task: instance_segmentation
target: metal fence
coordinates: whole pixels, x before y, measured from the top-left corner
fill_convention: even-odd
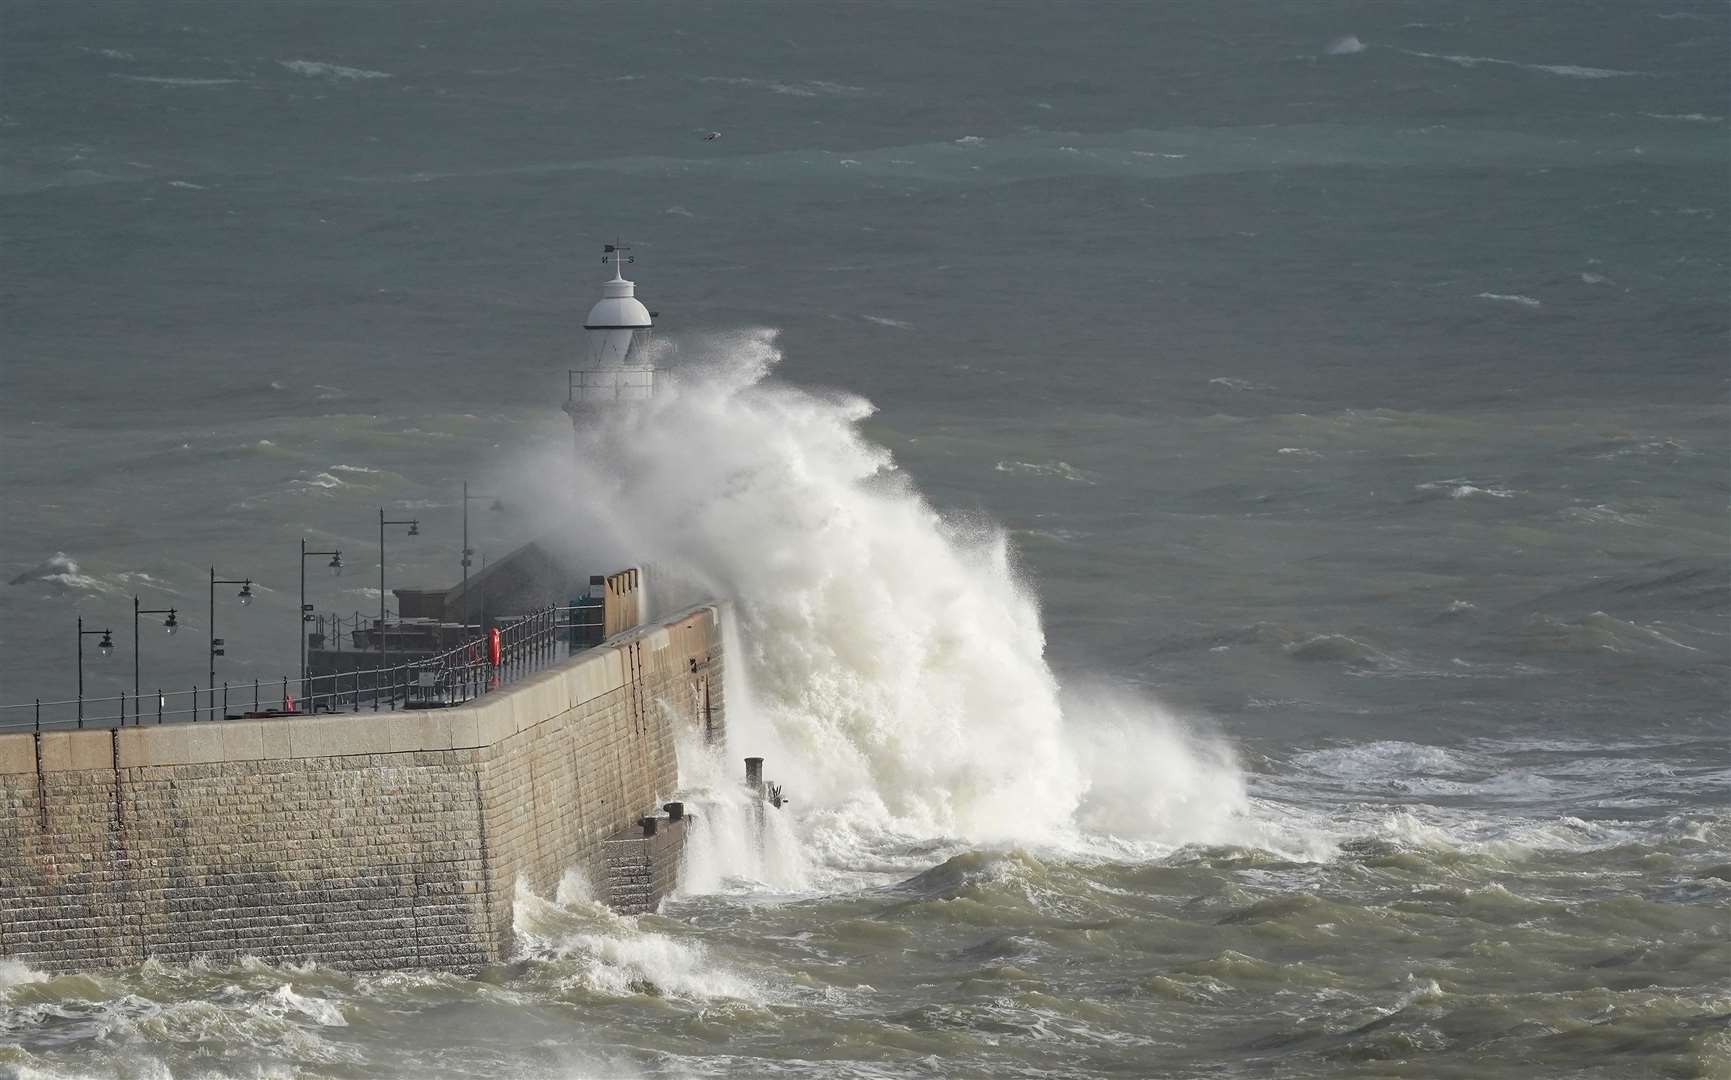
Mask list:
[[[550,606],[496,626],[500,647],[495,661],[490,633],[434,656],[385,667],[309,677],[304,681],[290,677],[176,690],[160,689],[141,693],[0,705],[0,731],[121,727],[176,722],[193,722],[303,714],[437,708],[458,705],[542,670],[599,641],[591,605],[572,607]]]

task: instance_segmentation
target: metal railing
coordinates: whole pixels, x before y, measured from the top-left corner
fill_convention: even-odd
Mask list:
[[[617,365],[588,369],[568,369],[568,399],[571,403],[610,401],[635,401],[648,400],[654,396],[656,368],[648,365]]]
[[[490,633],[436,655],[386,667],[308,676],[295,698],[293,678],[223,684],[218,687],[82,698],[0,705],[0,732],[122,727],[177,722],[306,714],[392,710],[456,706],[544,669],[599,641],[594,604],[572,607],[550,606],[498,625],[499,653],[495,663]]]

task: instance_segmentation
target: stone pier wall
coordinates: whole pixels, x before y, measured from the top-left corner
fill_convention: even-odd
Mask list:
[[[130,966],[154,956],[171,963],[252,955],[271,960],[313,960],[353,969],[474,967],[510,955],[515,882],[547,895],[573,867],[604,881],[603,843],[675,794],[674,740],[682,727],[722,738],[720,622],[717,609],[705,605],[663,623],[628,631],[554,669],[457,708],[0,736],[0,954],[52,972]]]

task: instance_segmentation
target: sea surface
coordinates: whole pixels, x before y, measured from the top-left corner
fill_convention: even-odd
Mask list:
[[[133,685],[132,599],[180,613],[180,636],[144,620],[138,660],[145,695],[204,683],[210,573],[258,583],[253,606],[217,594],[218,682],[269,687],[296,670],[297,541],[345,552],[341,578],[311,563],[309,602],[346,616],[378,606],[378,509],[422,525],[387,537],[387,587],[443,587],[457,580],[464,481],[482,558],[553,536],[604,571],[643,562],[656,604],[729,598],[729,746],[681,753],[681,792],[700,815],[682,891],[653,916],[610,916],[572,874],[554,896],[519,895],[517,956],[475,976],[243,962],[53,976],[0,959],[0,1077],[1731,1077],[1731,774],[1727,375],[1731,8],[1702,0],[990,3],[4,2],[0,35],[0,705],[76,696],[76,624],[115,631],[115,656],[84,655],[93,714]],[[613,240],[631,243],[665,390],[645,407],[572,428],[559,409]],[[759,829],[735,782],[739,757],[759,753],[794,800]]]

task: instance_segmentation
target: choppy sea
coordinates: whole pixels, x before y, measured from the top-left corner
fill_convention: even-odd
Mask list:
[[[700,816],[681,891],[652,916],[608,915],[574,874],[552,896],[518,895],[516,957],[476,975],[240,963],[51,975],[0,959],[0,1075],[26,1077],[1731,1077],[1731,740],[1728,736],[1727,113],[1731,10],[1712,2],[1082,3],[14,3],[0,10],[0,705],[74,696],[76,619],[116,631],[115,657],[85,656],[87,695],[131,690],[131,599],[180,610],[187,633],[140,638],[145,689],[203,682],[209,571],[258,582],[259,603],[217,607],[224,681],[269,683],[295,670],[298,540],[343,549],[349,573],[308,583],[322,613],[377,607],[376,510],[420,518],[420,537],[391,537],[388,586],[447,586],[458,576],[463,481],[500,502],[472,504],[470,529],[484,558],[551,536],[606,570],[641,561],[664,608],[697,594],[731,601],[728,748],[681,753],[682,793]],[[558,410],[601,274],[600,243],[627,239],[667,383],[653,405],[571,427]],[[761,753],[794,800],[758,832],[734,780],[740,756]]]

